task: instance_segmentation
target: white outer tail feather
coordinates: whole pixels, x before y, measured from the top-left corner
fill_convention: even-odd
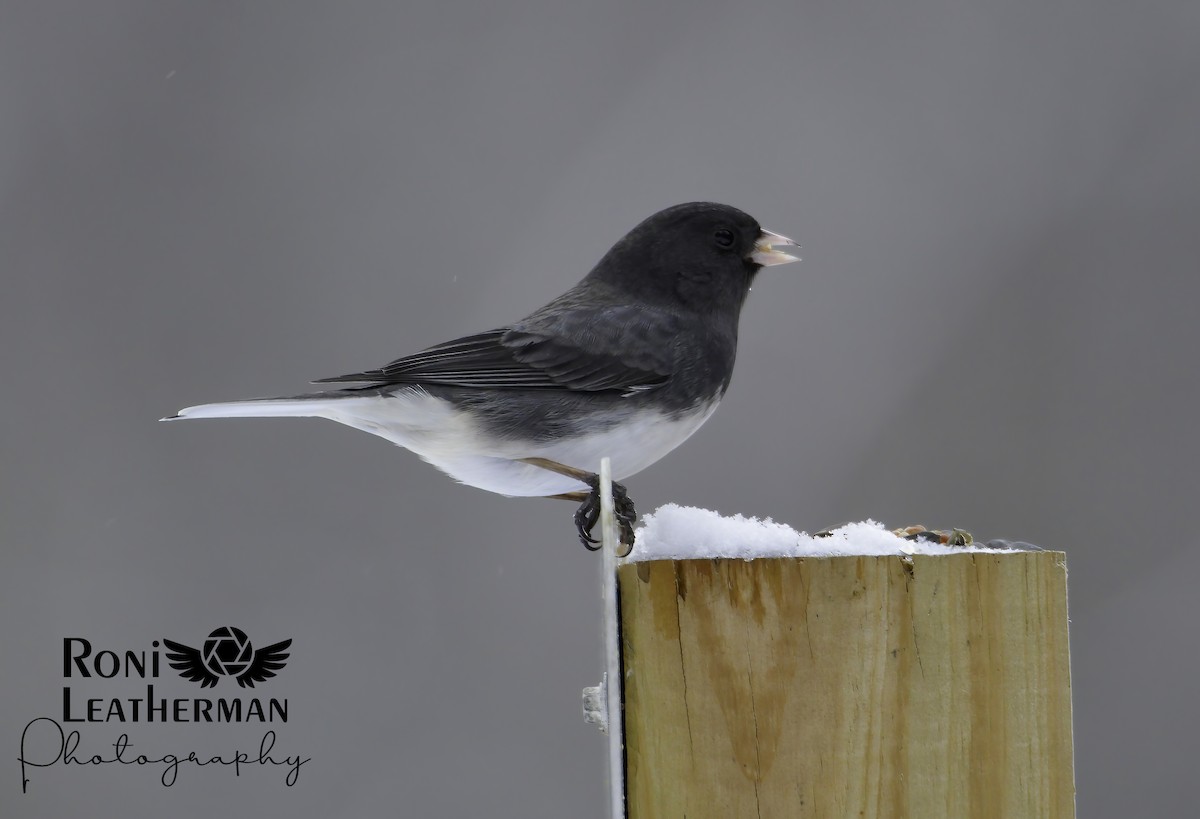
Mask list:
[[[273,417],[328,417],[330,405],[336,402],[317,399],[259,399],[198,405],[180,410],[177,415],[163,420],[202,418]]]

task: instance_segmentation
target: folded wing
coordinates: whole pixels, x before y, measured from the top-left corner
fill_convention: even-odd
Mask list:
[[[628,392],[652,389],[666,382],[672,373],[678,335],[675,317],[624,304],[601,309],[560,310],[544,316],[535,315],[515,325],[453,340],[396,360],[381,368],[324,379],[316,383],[368,382],[375,386],[395,384],[426,384],[489,389],[555,389]]]

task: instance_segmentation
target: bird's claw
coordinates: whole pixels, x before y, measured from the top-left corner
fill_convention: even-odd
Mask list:
[[[600,549],[600,541],[592,536],[592,532],[600,516],[600,480],[597,474],[584,479],[590,490],[575,514],[574,520],[582,545],[591,552]],[[634,539],[633,525],[637,519],[636,509],[623,484],[612,482],[612,489],[615,515],[618,526],[620,542],[622,546],[632,546]]]
[[[599,518],[600,510],[599,495],[594,491],[589,493],[587,497],[576,511],[574,517],[574,522],[580,539],[585,548],[594,552],[600,548],[600,541],[590,535]]]

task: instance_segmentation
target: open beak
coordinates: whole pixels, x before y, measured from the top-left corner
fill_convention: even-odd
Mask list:
[[[764,267],[784,264],[799,261],[800,257],[790,254],[779,248],[796,248],[800,246],[791,239],[764,229],[760,233],[753,253],[749,255],[750,260]]]

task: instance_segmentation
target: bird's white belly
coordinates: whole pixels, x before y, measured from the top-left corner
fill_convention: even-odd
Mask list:
[[[547,496],[586,489],[581,482],[520,461],[525,458],[542,458],[590,472],[598,472],[601,458],[610,457],[614,479],[622,480],[653,464],[692,435],[711,415],[719,402],[715,398],[691,414],[672,419],[661,413],[632,412],[627,421],[601,431],[550,442],[523,445],[516,441],[493,441],[484,436],[471,418],[459,412],[449,403],[418,390],[389,397],[366,397],[334,404],[326,417],[380,436],[403,446],[464,484],[508,496]]]

